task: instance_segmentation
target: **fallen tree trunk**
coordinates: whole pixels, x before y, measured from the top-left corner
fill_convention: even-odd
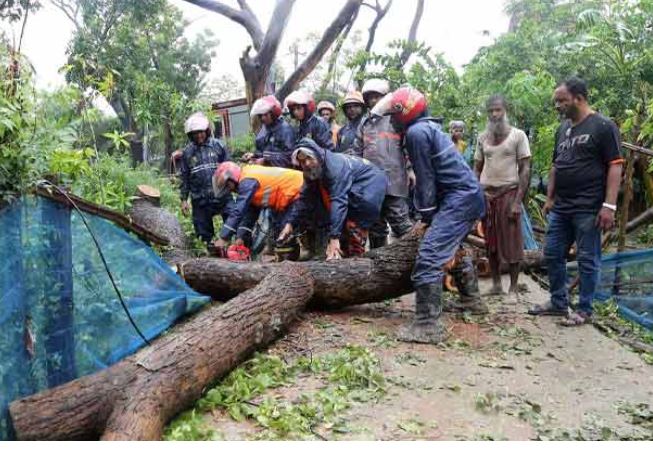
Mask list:
[[[311,261],[292,264],[305,268],[315,281],[315,291],[310,305],[325,308],[332,308],[379,301],[400,296],[412,291],[410,276],[415,260],[419,239],[415,237],[408,237],[383,248],[367,253],[365,258],[344,259],[330,262],[322,261]],[[184,262],[179,268],[179,273],[191,287],[199,292],[221,300],[226,300],[257,285],[270,271],[278,267],[279,263],[235,263],[224,259],[210,258],[199,258]]]
[[[163,259],[172,264],[177,264],[191,258],[190,243],[179,221],[175,215],[158,205],[157,199],[150,196],[141,195],[139,191],[139,197],[133,201],[129,214],[135,224],[150,230],[155,230],[157,234],[167,237],[169,241],[168,248],[163,249],[162,254]]]
[[[80,210],[109,220],[123,228],[136,234],[139,238],[158,245],[169,245],[169,239],[165,236],[152,229],[147,228],[140,224],[134,222],[132,218],[112,209],[90,202],[69,192],[65,195],[58,190],[63,188],[48,187],[44,185],[39,185],[36,189],[36,194],[40,196],[68,206],[72,208],[76,206]]]
[[[366,303],[382,301],[412,292],[413,288],[410,277],[415,261],[419,240],[415,237],[407,237],[382,248],[367,253],[364,258],[345,259],[331,262],[315,261],[294,263],[305,268],[315,280],[315,292],[310,306],[321,308],[334,308]],[[209,258],[200,258],[187,261],[179,266],[179,273],[192,288],[199,292],[221,300],[226,300],[257,285],[269,272],[279,265],[275,263],[234,263],[223,259]],[[538,251],[526,251],[524,267],[540,267],[543,262],[542,252]]]
[[[105,370],[11,403],[10,410],[17,437],[22,440],[80,440],[101,438],[105,440],[154,440],[160,438],[165,424],[178,413],[189,407],[200,397],[207,386],[228,373],[255,350],[269,344],[297,317],[313,294],[313,279],[300,265],[279,265],[278,270],[266,276],[259,285],[224,305],[209,307],[142,350]]]

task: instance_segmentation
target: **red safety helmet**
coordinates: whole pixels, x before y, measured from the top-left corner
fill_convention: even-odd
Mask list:
[[[309,92],[302,90],[297,90],[288,95],[285,100],[285,106],[291,109],[296,105],[305,105],[308,113],[314,113],[316,108],[315,102],[313,96]]]
[[[274,95],[267,95],[255,101],[251,108],[250,115],[252,117],[268,113],[271,113],[275,119],[281,116],[282,112],[282,105]]]
[[[227,250],[227,256],[228,260],[235,262],[247,262],[251,260],[251,254],[250,250],[246,246],[233,244],[233,245],[229,246]]]
[[[427,104],[425,96],[415,88],[409,87],[403,87],[386,95],[376,104],[372,110],[372,114],[381,115],[393,115],[396,121],[404,125],[409,123],[425,112],[427,108]]]
[[[227,181],[231,180],[238,184],[241,176],[241,168],[236,164],[230,161],[228,161],[220,164],[213,175],[212,180],[213,189],[216,196],[221,196],[227,188]]]

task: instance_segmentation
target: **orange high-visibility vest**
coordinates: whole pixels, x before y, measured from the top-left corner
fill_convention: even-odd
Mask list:
[[[294,201],[299,197],[304,180],[302,171],[277,167],[271,167],[256,165],[247,165],[242,168],[240,179],[250,178],[258,181],[259,185],[251,203],[258,208],[269,208],[278,212],[283,211]]]

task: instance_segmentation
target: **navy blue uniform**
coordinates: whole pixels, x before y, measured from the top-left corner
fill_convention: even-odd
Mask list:
[[[180,192],[181,200],[186,201],[190,195],[192,207],[192,215],[195,232],[208,246],[214,236],[213,217],[218,214],[222,214],[223,220],[227,217],[233,206],[233,198],[229,192],[219,197],[215,196],[212,184],[212,177],[219,164],[229,160],[230,156],[226,148],[216,138],[209,138],[203,145],[197,145],[191,142],[184,150],[180,162],[180,175],[181,181]]]
[[[336,152],[341,153],[350,154],[354,154],[353,149],[354,144],[357,136],[359,126],[360,126],[363,116],[361,116],[356,119],[352,121],[348,121],[346,125],[339,129],[337,135],[337,141]]]
[[[335,151],[335,146],[333,142],[331,129],[328,123],[323,119],[312,114],[310,114],[304,121],[300,122],[298,127],[296,130],[296,140],[298,141],[304,138],[307,138],[312,140],[321,148],[331,151]]]
[[[291,161],[291,157],[295,141],[295,132],[292,126],[287,123],[283,118],[279,118],[269,127],[263,124],[257,135],[255,142],[256,147],[255,158],[263,158],[266,165],[270,166],[288,168],[292,166]]]
[[[444,265],[450,261],[476,221],[482,217],[485,211],[484,198],[481,186],[447,134],[443,133],[432,118],[421,118],[409,125],[406,134],[406,147],[416,175],[416,182],[414,203],[424,222],[430,225],[420,245],[412,279],[415,287],[442,282]]]
[[[252,238],[253,228],[260,213],[260,209],[252,205],[252,201],[261,184],[256,179],[250,178],[244,178],[238,184],[237,197],[228,217],[223,226],[220,236],[223,240],[228,240],[235,234],[238,239],[242,239],[248,245]],[[275,238],[285,224],[291,222],[291,218],[297,217],[297,211],[301,200],[299,199],[290,204],[290,205],[285,211],[277,211],[271,210],[273,230],[273,233]]]
[[[315,196],[325,193],[328,198],[329,206],[329,238],[334,239],[341,237],[346,220],[354,221],[360,228],[368,229],[379,217],[388,182],[384,173],[368,161],[358,157],[329,152],[321,148],[313,141],[309,139],[302,139],[295,147],[306,147],[312,149],[322,166],[322,177],[318,180],[312,181],[306,179],[300,199],[300,206],[297,213],[290,219],[294,226],[299,222],[299,214],[303,213],[307,205],[314,205],[321,200]]]

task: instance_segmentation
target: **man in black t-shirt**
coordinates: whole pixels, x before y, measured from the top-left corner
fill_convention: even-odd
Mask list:
[[[573,77],[558,86],[554,93],[555,108],[567,119],[558,128],[549,181],[547,200],[543,210],[545,215],[550,212],[544,252],[548,270],[551,299],[548,303],[529,310],[530,315],[566,315],[562,325],[580,325],[588,322],[592,314],[592,302],[600,274],[601,242],[601,232],[613,228],[623,161],[620,152],[620,137],[618,128],[611,120],[593,111],[587,101],[587,86],[583,80]],[[576,243],[580,282],[579,308],[576,312],[568,313],[569,303],[566,284],[566,259],[568,251],[574,242]]]

